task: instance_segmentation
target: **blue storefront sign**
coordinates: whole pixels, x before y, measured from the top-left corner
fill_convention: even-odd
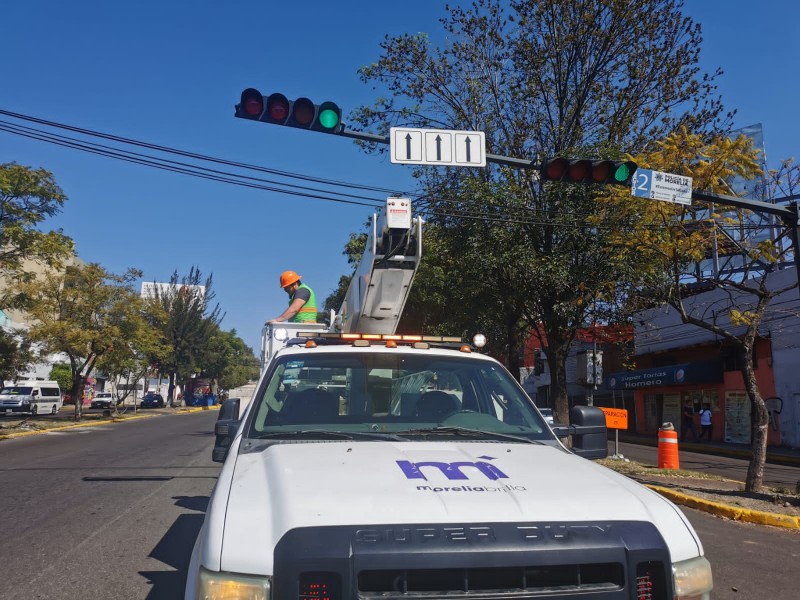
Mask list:
[[[718,362],[709,363],[686,363],[627,372],[614,373],[608,376],[606,382],[608,388],[614,390],[624,390],[694,383],[722,383],[722,371]]]

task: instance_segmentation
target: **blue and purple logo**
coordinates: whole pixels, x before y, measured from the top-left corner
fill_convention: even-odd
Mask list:
[[[474,469],[481,473],[490,480],[507,479],[507,475],[494,465],[484,461],[478,461],[474,462],[462,461],[450,463],[435,461],[413,462],[405,460],[397,460],[397,464],[408,479],[421,479],[427,481],[427,478],[423,472],[423,468],[431,468],[436,469],[449,480],[466,480],[470,479],[469,475],[462,470]],[[493,461],[493,457],[482,456],[481,458]]]

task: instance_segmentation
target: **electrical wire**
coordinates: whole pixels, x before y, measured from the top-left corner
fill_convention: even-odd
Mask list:
[[[224,171],[136,152],[57,134],[0,120],[0,131],[135,164],[233,185],[314,199],[378,208],[383,205],[384,200],[365,196],[283,182]],[[440,200],[431,200],[431,194],[403,193],[414,198],[418,212],[424,216],[535,226],[553,226],[583,230],[618,230],[619,224],[608,225],[587,223],[580,214],[535,207],[519,207],[508,203],[498,205],[496,211],[488,211],[484,208],[469,209],[462,206],[451,210],[439,206]],[[397,195],[397,190],[316,177],[228,160],[74,126],[0,109],[0,115],[78,134],[216,164],[330,186]],[[739,231],[751,230],[756,231],[765,228],[757,224],[738,226]],[[631,229],[661,229],[660,225],[645,226],[638,224]]]

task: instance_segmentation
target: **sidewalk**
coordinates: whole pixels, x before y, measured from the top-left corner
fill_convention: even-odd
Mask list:
[[[679,441],[680,449],[698,453],[749,459],[751,455],[750,445],[714,441],[710,442],[697,442],[696,441]],[[768,446],[767,451],[767,463],[795,466],[800,466],[800,449]],[[619,437],[620,442],[657,447],[658,443],[657,435],[645,435],[620,432]],[[614,438],[610,436],[610,440]]]

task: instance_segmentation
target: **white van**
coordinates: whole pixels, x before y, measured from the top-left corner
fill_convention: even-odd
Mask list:
[[[31,381],[21,381],[0,390],[0,414],[7,414],[19,412],[24,412],[34,414],[56,414],[63,403],[61,391],[57,382],[50,380],[33,380]]]

